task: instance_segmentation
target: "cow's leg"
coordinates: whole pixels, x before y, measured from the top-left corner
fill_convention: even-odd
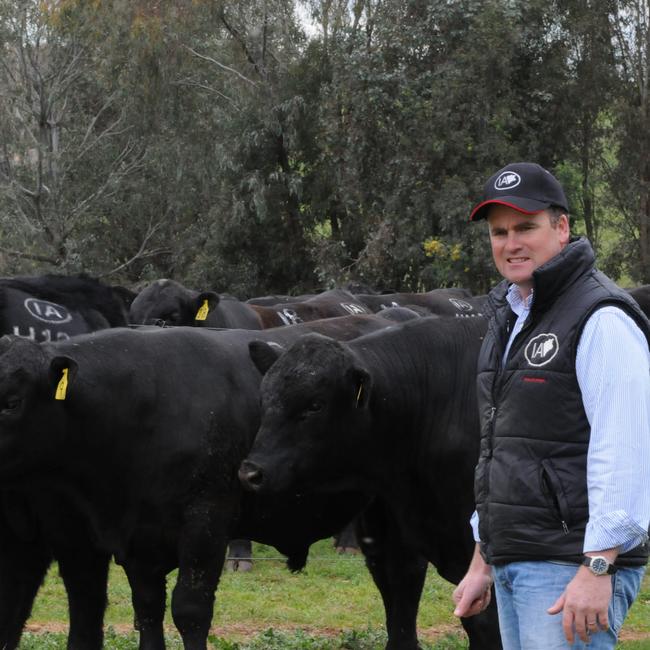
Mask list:
[[[232,539],[228,546],[228,554],[226,566],[228,570],[246,572],[252,570],[252,544],[250,540],[240,539]]]
[[[153,568],[130,557],[124,563],[124,567],[132,592],[132,601],[140,635],[139,650],[165,650],[163,623],[166,604],[166,581],[165,574],[162,570]]]
[[[502,646],[499,632],[498,619],[498,615],[494,591],[492,597],[490,604],[486,610],[480,614],[469,618],[462,618],[461,622],[469,638],[469,650],[501,650]]]
[[[56,551],[60,574],[65,584],[69,605],[70,627],[67,650],[101,650],[103,643],[103,621],[107,600],[106,596],[110,555],[93,551],[89,548]]]
[[[387,650],[419,650],[416,625],[419,603],[426,575],[428,563],[426,559],[404,544],[396,524],[387,513],[383,503],[376,501],[359,518],[358,536],[361,548],[366,558],[366,564],[382,597],[386,614],[386,625],[388,636]]]
[[[220,516],[209,507],[195,509],[195,516],[189,517],[182,533],[179,545],[179,568],[177,581],[173,591],[171,604],[173,620],[181,635],[185,650],[206,650],[207,639],[212,619],[215,593],[224,564],[227,541],[226,533],[231,517],[226,517],[224,511]]]
[[[356,525],[356,519],[349,522],[347,526],[339,533],[335,537],[334,544],[337,552],[342,554],[349,553],[358,553],[359,549],[359,544],[356,535],[356,531],[357,523]]]
[[[0,647],[4,650],[13,650],[18,647],[25,622],[29,618],[34,600],[52,559],[50,552],[42,545],[35,543],[26,543],[16,537],[4,526],[0,532]]]

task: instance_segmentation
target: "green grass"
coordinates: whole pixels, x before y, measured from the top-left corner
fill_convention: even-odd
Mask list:
[[[290,574],[274,549],[255,544],[255,566],[251,573],[224,573],[217,594],[210,643],[214,650],[379,650],[385,645],[384,615],[380,597],[372,582],[360,556],[340,556],[335,553],[328,540],[313,545],[307,567],[301,574]],[[434,569],[430,568],[423,593],[418,620],[418,628],[426,650],[459,650],[466,647],[463,632],[457,620],[452,614],[451,585],[438,577]],[[35,603],[30,624],[57,630],[52,633],[27,633],[21,645],[22,650],[65,650],[65,626],[68,619],[65,592],[57,571],[53,566]],[[109,583],[109,605],[106,615],[107,632],[105,647],[112,650],[137,649],[137,636],[132,630],[133,615],[128,584],[121,568],[112,565]],[[625,650],[650,650],[650,577],[646,576],[641,592],[624,626],[624,635],[639,640],[622,642],[619,646]],[[172,623],[169,606],[165,623],[169,638],[168,649],[183,648]],[[172,573],[169,577],[170,591],[176,577]]]

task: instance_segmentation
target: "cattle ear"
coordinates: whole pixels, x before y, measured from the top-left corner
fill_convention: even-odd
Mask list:
[[[258,340],[254,340],[249,343],[249,353],[253,362],[263,376],[282,354],[282,347],[277,344],[271,344]]]
[[[372,379],[370,374],[365,369],[357,367],[351,369],[352,381],[353,379],[355,406],[358,408],[364,408],[368,405],[372,387]]]
[[[196,311],[195,320],[199,321],[203,321],[207,319],[208,314],[216,308],[220,300],[220,296],[216,293],[211,291],[206,291],[198,294],[196,298],[196,305],[195,303]]]
[[[51,360],[49,371],[49,377],[53,392],[53,395],[56,400],[65,400],[67,396],[67,391],[77,375],[78,364],[71,358],[64,356],[58,356]]]

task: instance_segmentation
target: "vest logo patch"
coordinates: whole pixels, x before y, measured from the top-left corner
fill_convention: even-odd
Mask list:
[[[531,366],[538,367],[548,364],[557,354],[559,350],[559,343],[556,335],[552,333],[544,333],[536,336],[530,340],[526,347],[524,352],[526,359]]]
[[[448,298],[449,302],[459,311],[472,311],[473,309],[472,305],[465,301],[458,299],[452,298]]]
[[[58,304],[51,302],[33,298],[29,298],[24,301],[24,306],[31,316],[43,322],[57,324],[62,324],[72,321],[72,316],[66,308]]]

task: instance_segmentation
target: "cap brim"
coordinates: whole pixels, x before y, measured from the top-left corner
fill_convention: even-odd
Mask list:
[[[489,208],[493,204],[497,204],[506,206],[512,208],[521,213],[531,215],[536,214],[548,208],[551,204],[547,202],[542,202],[535,200],[512,196],[504,196],[497,199],[491,199],[478,204],[472,211],[469,220],[474,221],[486,218]]]

